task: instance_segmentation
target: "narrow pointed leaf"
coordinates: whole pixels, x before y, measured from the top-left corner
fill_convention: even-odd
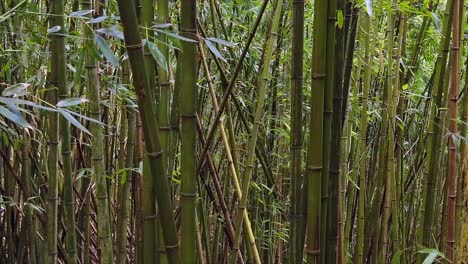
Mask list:
[[[212,53],[217,57],[225,62],[226,62],[226,60],[222,55],[220,52],[212,42],[206,39],[205,38],[205,43]]]
[[[82,18],[86,18],[85,16],[94,12],[94,10],[90,9],[88,10],[82,10],[73,12],[69,14],[69,17]]]
[[[166,71],[167,71],[167,62],[165,57],[161,52],[157,46],[153,42],[149,41],[147,41],[148,48],[151,54],[156,61],[158,65]]]
[[[65,118],[72,124],[79,129],[88,134],[91,135],[91,133],[77,120],[70,114],[67,112],[61,109],[58,109],[59,113]]]
[[[31,84],[25,83],[18,83],[8,87],[2,92],[2,96],[11,96],[15,95],[19,96],[21,95],[25,95],[24,92],[30,85]]]
[[[217,38],[211,37],[210,38],[206,38],[206,40],[207,40],[217,43],[221,45],[229,46],[229,47],[237,45],[236,44],[236,43],[229,41]]]
[[[57,103],[57,107],[68,107],[78,105],[89,101],[88,99],[82,98],[68,98],[63,100],[62,100]]]
[[[16,114],[12,112],[8,109],[2,106],[0,106],[0,115],[1,115],[10,120],[16,124],[24,128],[28,128],[32,129],[33,128],[20,114]]]
[[[119,65],[118,59],[116,57],[114,53],[103,38],[98,35],[95,35],[97,45],[104,56],[113,66],[118,67]]]

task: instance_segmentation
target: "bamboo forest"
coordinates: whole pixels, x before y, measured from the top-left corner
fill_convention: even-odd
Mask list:
[[[0,0],[0,263],[11,264],[126,264],[219,264],[335,264],[393,264],[468,263],[468,0],[37,0]]]

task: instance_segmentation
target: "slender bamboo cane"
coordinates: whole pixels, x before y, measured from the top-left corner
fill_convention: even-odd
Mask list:
[[[459,0],[454,0],[454,7],[453,24],[452,26],[453,38],[451,54],[453,56],[451,74],[450,96],[449,107],[449,128],[450,134],[448,140],[448,174],[447,178],[448,190],[448,219],[447,224],[448,228],[447,235],[447,247],[446,252],[448,261],[453,262],[455,253],[454,251],[455,247],[455,227],[456,205],[456,186],[457,170],[456,166],[457,160],[457,153],[455,143],[457,131],[457,107],[458,95],[459,77],[458,73],[459,61],[460,27],[459,22],[461,9],[460,9]]]
[[[197,43],[186,41],[182,43],[182,52],[180,56],[182,68],[177,70],[183,70],[183,77],[181,85],[181,92],[183,95],[180,99],[181,127],[181,206],[181,254],[183,263],[192,263],[196,258],[196,225],[195,214],[196,210],[195,201],[197,195],[196,184],[196,161],[195,157],[196,147],[196,130],[197,88],[197,67],[196,63]],[[181,32],[185,37],[197,40],[196,17],[196,0],[181,2]]]
[[[436,155],[440,134],[440,130],[439,126],[440,120],[440,115],[437,110],[437,109],[441,108],[442,94],[445,72],[446,70],[447,56],[450,40],[450,26],[452,23],[453,13],[454,7],[453,0],[447,2],[445,14],[447,14],[443,28],[443,36],[440,42],[438,52],[438,58],[436,64],[434,86],[432,89],[432,95],[433,99],[430,116],[432,121],[429,123],[428,134],[428,144],[430,148],[426,158],[426,163],[422,195],[421,214],[420,220],[422,224],[419,233],[419,237],[418,239],[423,246],[429,247],[432,241],[430,232],[432,224],[433,203],[434,197],[431,191],[434,184],[434,178],[437,173],[436,169],[438,169],[435,163],[437,159]]]
[[[58,211],[58,166],[59,122],[58,113],[50,113],[48,119],[48,143],[49,147],[48,152],[48,182],[47,205],[47,247],[48,253],[47,262],[51,264],[55,264],[57,260]],[[49,83],[53,88],[48,95],[49,103],[54,105],[58,102],[59,68],[59,57],[65,58],[65,54],[59,54],[60,51],[65,51],[58,48],[64,43],[63,36],[59,36],[59,34],[50,34],[51,39],[50,44],[51,55],[50,60],[51,70],[49,76]],[[64,1],[54,1],[52,4],[52,14],[55,16],[51,16],[49,21],[50,27],[63,25],[63,19]],[[66,76],[62,75],[62,80]]]
[[[320,263],[320,240],[324,239],[320,220],[322,216],[321,212],[322,184],[322,178],[323,158],[322,154],[323,148],[323,119],[324,103],[326,83],[326,61],[323,55],[327,54],[327,42],[325,37],[327,33],[327,19],[328,1],[324,0],[317,0],[314,4],[314,24],[315,32],[313,40],[312,65],[311,110],[309,124],[309,136],[307,154],[307,165],[306,169],[307,187],[307,241],[306,243],[307,263]]]
[[[329,245],[327,244],[330,243],[331,252],[336,249],[334,243],[335,239],[328,236],[328,233],[333,231],[335,223],[332,223],[329,213],[330,208],[329,207],[330,190],[335,190],[335,181],[332,181],[332,187],[329,186],[331,176],[330,171],[330,162],[332,135],[333,96],[335,84],[337,83],[335,73],[335,51],[337,19],[337,0],[328,1],[327,18],[327,30],[326,37],[327,41],[326,60],[326,84],[323,113],[323,148],[322,152],[323,158],[322,187],[321,216],[321,236],[320,259],[321,263],[333,262],[337,261],[334,259],[328,260],[327,257]],[[334,234],[330,234],[330,236],[334,237]],[[333,218],[335,215],[333,212]]]
[[[130,64],[132,69],[134,85],[137,93],[139,110],[142,119],[143,131],[146,143],[145,147],[147,155],[150,160],[150,170],[154,176],[157,183],[156,199],[160,213],[161,224],[164,226],[163,231],[165,246],[167,250],[170,263],[180,263],[180,259],[179,248],[172,208],[168,182],[166,177],[159,135],[157,128],[158,124],[154,117],[154,106],[152,102],[150,83],[144,68],[145,65],[141,63],[144,57],[141,40],[138,31],[137,17],[135,7],[133,3],[120,0],[118,4],[124,30],[126,48],[129,55]]]
[[[364,75],[361,108],[359,132],[359,150],[360,154],[359,165],[359,183],[358,210],[356,253],[356,263],[359,264],[365,263],[364,248],[364,229],[365,225],[366,195],[367,157],[367,137],[368,99],[371,82],[371,76],[372,62],[370,58],[370,42],[371,30],[370,26],[371,22],[371,18],[367,13],[363,15],[363,25],[362,34],[364,54]]]
[[[340,177],[341,173],[340,169],[341,149],[342,121],[343,85],[343,75],[345,62],[344,59],[344,50],[345,44],[344,29],[345,25],[335,25],[335,40],[334,47],[335,53],[333,58],[335,67],[334,70],[333,93],[332,106],[331,127],[329,175],[328,197],[329,195],[327,230],[327,254],[326,258],[328,262],[344,263],[344,256],[343,245],[339,245],[340,237],[340,231],[342,224],[340,217],[340,206],[339,208],[340,199],[339,195],[340,191]],[[344,17],[345,10],[345,0],[337,0],[337,12],[341,12]]]
[[[237,211],[235,217],[235,224],[236,230],[233,248],[234,252],[230,255],[230,263],[232,264],[236,263],[237,257],[237,251],[239,248],[243,222],[248,200],[250,181],[252,176],[255,163],[255,149],[257,142],[257,138],[259,133],[265,98],[266,96],[266,85],[269,78],[270,65],[273,49],[273,45],[277,35],[278,26],[280,21],[283,5],[283,0],[277,0],[272,19],[270,31],[265,42],[265,54],[264,61],[258,80],[257,104],[256,105],[253,125],[250,136],[250,140],[248,145],[247,154],[245,175],[242,184],[242,196],[237,207]],[[260,262],[257,259],[256,262]]]
[[[289,259],[291,264],[295,264],[302,263],[303,257],[304,242],[300,238],[302,222],[306,219],[302,214],[301,203],[301,198],[303,190],[301,186],[302,180],[302,150],[303,146],[302,123],[303,65],[304,47],[304,0],[292,0],[293,9],[292,13],[293,33],[292,39],[291,70],[290,76],[291,82],[291,131],[290,146],[291,164],[290,168],[291,178],[290,196],[291,201],[290,210],[290,225],[289,248]]]
[[[97,209],[98,229],[100,256],[100,263],[113,263],[113,245],[112,241],[109,210],[107,182],[104,159],[103,132],[101,125],[92,121],[90,124],[90,131],[93,135],[91,140],[92,144],[91,150],[92,156],[93,179],[96,185],[96,203]],[[98,63],[95,57],[91,52],[94,48],[95,43],[93,29],[86,25],[85,32],[87,39],[86,67],[88,70],[88,92],[90,100],[89,110],[91,118],[97,120],[101,120],[100,91],[100,82],[98,74]],[[88,9],[92,6],[89,1],[82,4]]]

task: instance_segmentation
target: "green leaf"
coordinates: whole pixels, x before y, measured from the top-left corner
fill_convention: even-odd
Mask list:
[[[118,39],[124,40],[124,35],[122,31],[115,25],[109,28],[101,28],[95,31],[104,34],[108,36],[114,37]]]
[[[96,34],[95,36],[97,45],[104,56],[113,66],[118,67],[119,67],[119,62],[114,53],[107,44],[105,40],[103,38]]]
[[[82,10],[73,12],[69,14],[69,17],[82,18],[88,18],[86,17],[85,16],[94,12],[93,8],[88,10]]]
[[[59,26],[55,26],[53,27],[49,29],[48,29],[47,33],[48,31],[48,34],[55,33],[61,30],[61,27]]]
[[[408,84],[404,84],[402,87],[402,90],[407,90],[408,88]]]
[[[418,251],[416,252],[424,254],[428,254],[428,255],[425,259],[422,264],[432,264],[438,258],[436,257],[440,257],[444,258],[445,256],[444,254],[435,249],[429,248],[425,248]]]
[[[7,104],[10,103],[21,105],[27,105],[38,108],[44,110],[50,111],[52,112],[56,112],[57,110],[53,108],[42,106],[30,101],[25,100],[21,99],[13,98],[0,97],[0,102]]]
[[[403,253],[403,250],[400,250],[396,252],[391,261],[391,264],[399,264],[400,262],[401,257]]]
[[[174,38],[184,41],[188,42],[192,42],[197,43],[198,41],[188,38],[181,36],[175,33],[169,32],[164,30],[160,30],[156,29],[156,31],[167,35],[173,38]]]
[[[204,40],[206,41],[204,41],[207,46],[212,53],[217,57],[225,62],[227,62],[225,58],[224,58],[220,52],[212,42],[206,39]]]
[[[166,71],[167,71],[167,62],[165,57],[162,53],[157,46],[157,45],[150,41],[147,41],[146,43],[151,54],[159,66]]]
[[[61,113],[64,118],[65,118],[72,124],[79,129],[88,134],[91,135],[91,133],[77,120],[69,113],[65,111],[62,109],[58,109],[59,113]]]
[[[99,23],[107,19],[108,17],[109,16],[104,16],[106,15],[98,17],[92,19],[86,22],[89,24],[92,24]]]
[[[343,11],[341,10],[337,10],[337,24],[340,29],[342,29],[344,24],[344,22]]]
[[[93,122],[100,125],[105,126],[105,124],[97,120],[80,114],[72,111],[68,109],[64,108],[60,108],[59,110],[64,111],[72,115],[74,115],[80,118],[88,121]]]
[[[59,107],[68,107],[78,105],[89,101],[88,99],[82,98],[67,98],[69,99],[64,99],[58,102],[56,106]]]
[[[204,40],[207,40],[217,43],[221,45],[230,46],[228,47],[234,46],[237,44],[233,42],[232,42],[217,38],[209,37],[211,38],[207,38]]]
[[[0,115],[1,115],[15,123],[20,126],[24,128],[26,128],[33,129],[33,128],[20,114],[16,114],[12,112],[8,109],[2,106],[0,106]]]
[[[15,96],[13,95],[19,96],[29,94],[29,92],[25,90],[31,85],[27,83],[18,83],[7,87],[2,93],[3,96]]]
[[[156,28],[170,28],[172,25],[172,23],[164,23],[162,24],[154,24],[153,27]]]

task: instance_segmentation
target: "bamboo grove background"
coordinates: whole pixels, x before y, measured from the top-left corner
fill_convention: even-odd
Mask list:
[[[165,0],[72,0],[0,0],[1,51],[0,56],[0,263],[387,263],[468,263],[468,173],[466,136],[468,112],[467,2],[460,0],[373,1],[331,0],[273,0],[269,1]]]

